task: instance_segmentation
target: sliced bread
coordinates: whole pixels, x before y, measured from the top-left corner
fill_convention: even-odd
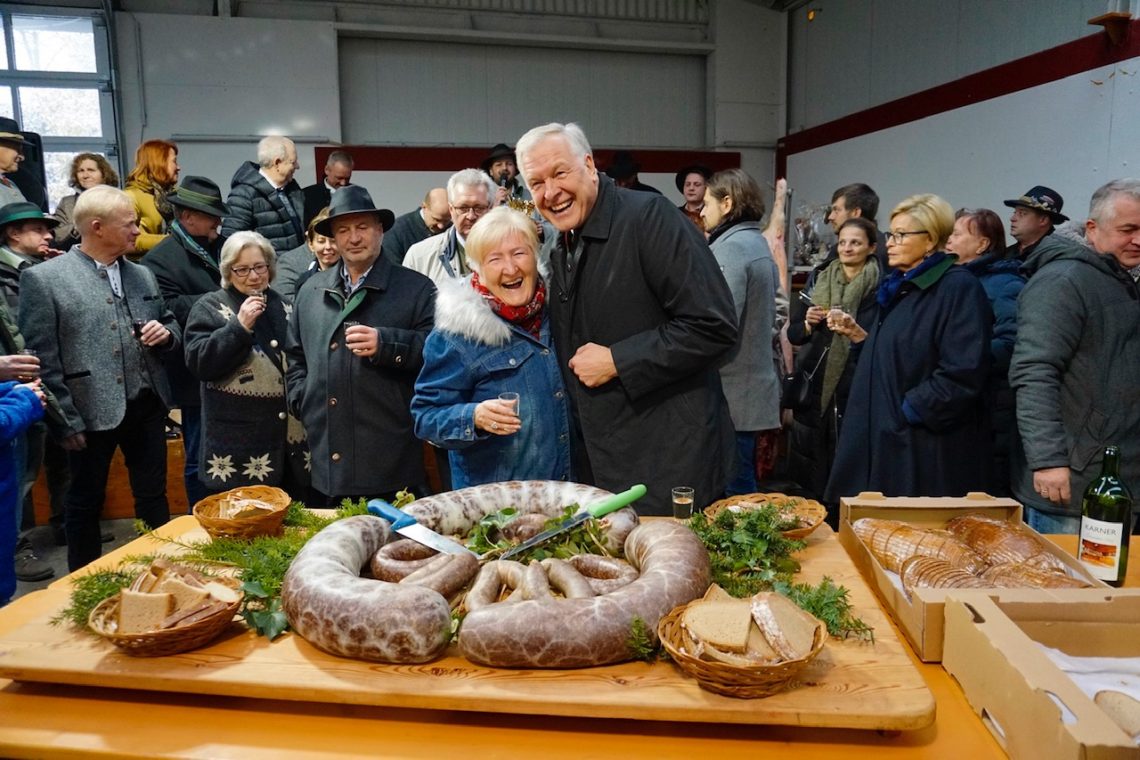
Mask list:
[[[746,652],[749,632],[752,623],[748,601],[734,599],[730,601],[702,601],[691,604],[683,613],[681,624],[697,640],[720,650],[737,653]]]
[[[172,594],[139,592],[123,589],[121,593],[118,615],[119,619],[118,632],[123,634],[138,633],[159,630],[165,619],[174,610],[174,598]]]
[[[154,589],[155,593],[170,593],[174,598],[176,610],[184,610],[195,606],[206,600],[210,595],[208,591],[201,587],[188,584],[183,578],[168,573]]]
[[[814,648],[816,632],[820,622],[786,597],[776,592],[762,592],[752,597],[751,604],[752,617],[767,641],[784,660],[796,660],[805,657]]]
[[[240,593],[231,587],[216,581],[210,581],[205,584],[204,589],[213,599],[228,604],[238,601],[240,597]]]
[[[1095,695],[1094,701],[1122,730],[1134,739],[1140,739],[1140,701],[1123,692],[1114,690],[1102,690]]]

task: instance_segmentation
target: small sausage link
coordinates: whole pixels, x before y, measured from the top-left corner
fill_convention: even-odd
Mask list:
[[[545,570],[552,586],[561,591],[564,597],[569,599],[593,597],[595,593],[587,578],[566,561],[552,557],[544,559],[541,563]]]

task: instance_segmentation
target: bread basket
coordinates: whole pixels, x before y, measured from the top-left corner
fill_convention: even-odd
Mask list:
[[[227,604],[215,613],[190,624],[162,630],[127,634],[117,633],[120,594],[116,594],[102,602],[92,610],[88,619],[89,628],[126,653],[134,656],[147,657],[167,656],[184,652],[204,646],[219,636],[232,622],[241,605],[241,580],[222,577],[215,580],[239,592],[237,601]]]
[[[826,508],[817,501],[797,496],[792,496],[780,493],[756,493],[729,497],[715,502],[705,508],[704,513],[708,519],[712,520],[722,511],[728,509],[735,511],[771,505],[775,505],[783,513],[789,513],[797,518],[800,523],[798,527],[781,532],[785,538],[798,540],[805,538],[823,523],[826,517]]]
[[[674,662],[683,672],[697,680],[701,688],[720,695],[737,698],[759,698],[771,696],[788,688],[800,672],[821,652],[828,637],[825,625],[819,620],[816,630],[813,647],[807,655],[795,660],[788,660],[772,665],[738,666],[720,662],[703,660],[689,653],[691,646],[681,624],[682,617],[689,605],[702,601],[698,600],[676,608],[660,620],[657,631],[662,644]]]
[[[280,535],[283,530],[283,522],[292,498],[280,488],[259,485],[241,487],[209,496],[195,504],[192,512],[207,533],[213,538],[251,539],[260,536]],[[270,507],[274,511],[238,519],[221,517],[220,512],[224,505],[234,500],[257,502],[260,506]]]

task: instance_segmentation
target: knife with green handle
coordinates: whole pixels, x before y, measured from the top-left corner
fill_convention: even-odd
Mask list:
[[[504,553],[501,558],[508,559],[547,541],[553,537],[573,529],[588,520],[602,517],[628,505],[645,495],[647,490],[645,485],[638,484],[625,491],[607,497],[589,506],[563,521],[559,526],[542,532],[521,543]]]

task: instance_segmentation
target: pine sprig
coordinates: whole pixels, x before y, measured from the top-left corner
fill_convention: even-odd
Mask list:
[[[72,581],[73,587],[69,605],[49,620],[51,625],[56,626],[69,623],[77,629],[86,630],[91,611],[106,599],[116,594],[131,583],[142,568],[125,565],[115,570],[103,570],[91,572],[77,577]]]
[[[853,637],[874,641],[873,629],[855,615],[848,598],[848,589],[835,584],[830,577],[825,576],[816,587],[806,583],[792,584],[776,582],[773,589],[787,596],[799,606],[825,623],[829,633],[834,636]]]

